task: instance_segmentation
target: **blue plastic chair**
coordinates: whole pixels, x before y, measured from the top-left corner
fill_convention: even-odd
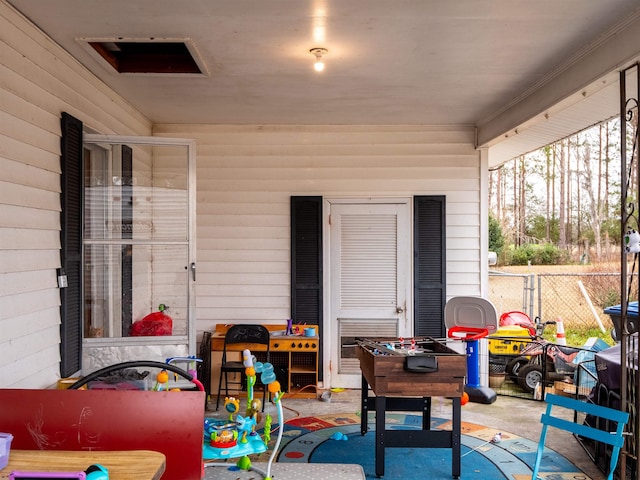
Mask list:
[[[572,398],[547,393],[545,399],[547,406],[546,412],[541,417],[542,429],[532,476],[532,480],[538,480],[538,473],[543,454],[548,426],[553,427],[612,446],[612,450],[607,480],[612,480],[617,464],[620,450],[624,443],[624,429],[629,418],[629,414],[618,410],[585,402]],[[554,406],[561,407],[594,416],[599,419],[603,419],[616,424],[616,430],[610,432],[553,416],[552,410]]]

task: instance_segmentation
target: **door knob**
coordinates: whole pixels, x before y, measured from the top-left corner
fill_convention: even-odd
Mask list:
[[[396,307],[396,311],[399,315],[400,314],[404,312],[404,308],[400,306]]]

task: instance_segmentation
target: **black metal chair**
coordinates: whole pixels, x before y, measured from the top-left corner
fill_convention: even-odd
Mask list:
[[[225,396],[229,397],[229,385],[236,385],[239,394],[243,387],[242,374],[246,368],[241,360],[228,359],[229,349],[232,355],[240,354],[242,350],[248,348],[253,352],[254,350],[266,352],[266,362],[270,362],[270,333],[264,325],[244,324],[231,325],[225,335],[225,338],[219,377],[218,392],[216,403],[216,410],[218,410],[221,396],[223,378],[224,378]],[[229,373],[239,375],[239,380],[235,381],[229,382]],[[263,385],[263,393],[262,408],[264,409],[267,389]]]

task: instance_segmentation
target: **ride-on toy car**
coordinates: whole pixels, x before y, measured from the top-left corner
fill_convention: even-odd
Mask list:
[[[499,321],[499,326],[496,332],[488,336],[489,358],[489,371],[493,374],[501,374],[505,373],[507,365],[516,358],[521,357],[521,352],[531,341],[536,335],[536,329],[534,324],[526,313],[519,311],[511,311],[501,314]],[[514,376],[512,381],[517,382]]]
[[[541,322],[537,321],[535,325],[535,334],[528,343],[521,351],[519,356],[510,361],[506,367],[506,373],[513,382],[518,384],[525,392],[534,392],[536,386],[544,381],[549,384],[555,381],[561,381],[569,377],[573,378],[577,366],[573,362],[580,350],[579,348],[565,346],[556,344],[548,341],[543,338],[544,329],[549,325],[556,325],[554,321]]]

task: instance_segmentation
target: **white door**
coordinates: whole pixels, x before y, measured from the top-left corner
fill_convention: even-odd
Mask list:
[[[164,359],[173,356],[192,355],[196,353],[195,303],[195,140],[162,137],[112,136],[84,134],[83,285],[84,306],[83,371],[95,371],[106,360]],[[163,315],[155,313],[166,308]]]
[[[330,317],[327,326],[330,365],[325,366],[325,378],[331,387],[357,388],[361,387],[361,375],[354,342],[357,337],[387,337],[410,336],[412,331],[410,312],[411,244],[410,199],[396,199],[387,201],[380,200],[339,202],[328,200],[329,224]]]

